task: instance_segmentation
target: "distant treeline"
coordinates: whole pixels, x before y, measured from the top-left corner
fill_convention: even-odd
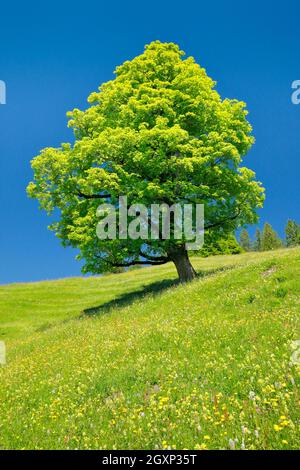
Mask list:
[[[256,230],[254,240],[252,240],[247,230],[243,229],[240,233],[239,239],[238,241],[234,234],[225,235],[224,237],[215,238],[209,232],[205,233],[205,242],[203,248],[197,253],[203,257],[222,254],[237,254],[246,251],[264,251],[273,250],[284,247],[292,247],[300,244],[300,225],[293,220],[288,220],[285,229],[285,238],[282,240],[273,228],[269,223],[265,223],[262,232],[258,227]]]
[[[295,246],[300,245],[300,225],[296,221],[289,219],[285,227],[285,237],[283,240],[279,237],[277,233],[269,223],[265,223],[262,232],[258,227],[256,230],[254,240],[251,239],[247,230],[243,229],[240,234],[239,241],[239,246],[245,251],[265,251],[272,250],[283,247],[291,247]]]

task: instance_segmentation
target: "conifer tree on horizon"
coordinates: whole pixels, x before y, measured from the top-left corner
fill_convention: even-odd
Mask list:
[[[262,247],[262,251],[267,251],[277,249],[281,247],[282,247],[282,242],[277,233],[269,223],[265,223],[263,230],[262,237],[262,241],[261,243]]]
[[[289,247],[295,246],[299,244],[300,244],[300,227],[294,220],[290,219],[287,222],[285,229],[285,234],[286,246]]]
[[[254,251],[261,251],[262,247],[262,237],[261,232],[259,228],[257,228],[255,234],[255,239],[253,245],[253,247]]]
[[[251,250],[251,240],[248,232],[246,229],[242,229],[240,236],[239,243],[242,248],[247,252]]]

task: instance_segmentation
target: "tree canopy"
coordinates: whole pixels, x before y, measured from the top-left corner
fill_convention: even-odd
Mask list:
[[[108,271],[117,266],[128,266],[138,264],[160,264],[170,261],[174,261],[181,279],[186,281],[194,276],[183,241],[177,240],[171,235],[170,239],[124,240],[99,240],[96,235],[96,226],[99,221],[95,211],[101,202],[108,202],[118,208],[118,196],[127,195],[128,204],[183,204],[188,203],[205,205],[205,228],[220,234],[232,233],[238,226],[257,222],[256,209],[263,204],[263,188],[255,179],[255,173],[242,165],[242,157],[246,155],[254,141],[248,120],[245,103],[232,99],[222,99],[215,89],[215,83],[192,57],[186,57],[176,44],[156,41],[146,46],[142,54],[116,68],[114,79],[101,85],[98,92],[92,93],[88,99],[90,106],[84,111],[76,109],[68,113],[70,127],[74,132],[74,143],[63,143],[59,148],[45,148],[32,162],[34,180],[28,185],[28,194],[39,201],[41,207],[51,214],[56,209],[57,221],[50,227],[65,246],[73,246],[80,250],[80,258],[85,260],[84,271],[95,273]]]

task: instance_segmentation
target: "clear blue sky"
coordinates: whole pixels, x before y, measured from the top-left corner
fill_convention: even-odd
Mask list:
[[[52,232],[47,231],[48,217],[38,209],[35,201],[27,199],[25,189],[31,178],[30,160],[45,146],[57,146],[72,139],[72,133],[66,126],[66,111],[76,107],[85,108],[87,96],[103,82],[112,78],[112,72],[116,66],[142,52],[144,44],[156,40],[177,42],[188,55],[192,55],[218,83],[217,89],[223,97],[236,98],[246,101],[250,112],[249,118],[254,128],[256,143],[245,161],[245,165],[255,170],[266,188],[267,198],[261,216],[261,224],[268,220],[282,235],[284,224],[289,216],[300,221],[300,198],[299,183],[300,161],[300,107],[291,104],[291,82],[300,78],[300,45],[299,2],[293,1],[276,3],[269,1],[185,1],[117,2],[67,1],[29,2],[2,2],[0,9],[0,80],[5,80],[7,87],[7,105],[0,105],[0,170],[1,240],[0,283],[56,278],[80,274],[80,264],[74,260],[75,250],[62,248]]]

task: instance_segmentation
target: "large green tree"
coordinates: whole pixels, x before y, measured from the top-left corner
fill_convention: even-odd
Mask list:
[[[183,53],[176,44],[156,41],[145,47],[144,53],[116,68],[114,79],[102,85],[97,92],[91,94],[89,98],[90,107],[84,111],[76,109],[69,113],[69,126],[74,130],[75,140],[73,144],[63,144],[58,148],[45,148],[32,162],[34,181],[29,184],[28,194],[39,201],[41,207],[50,213],[58,214],[56,223],[51,226],[64,245],[79,248],[80,258],[85,260],[84,272],[98,273],[110,270],[115,267],[142,264],[156,265],[174,261],[181,281],[190,280],[195,276],[184,241],[175,239],[172,224],[170,239],[113,240],[99,240],[96,235],[97,216],[95,211],[101,202],[108,202],[118,208],[118,196],[127,195],[129,205],[142,203],[148,206],[152,204],[197,203],[205,205],[205,229],[223,234],[231,233],[240,225],[257,222],[256,208],[262,206],[263,190],[253,171],[241,166],[242,158],[252,146],[251,127],[246,117],[245,103],[229,99],[222,100],[215,88],[215,83],[195,61],[192,57],[185,58]]]

